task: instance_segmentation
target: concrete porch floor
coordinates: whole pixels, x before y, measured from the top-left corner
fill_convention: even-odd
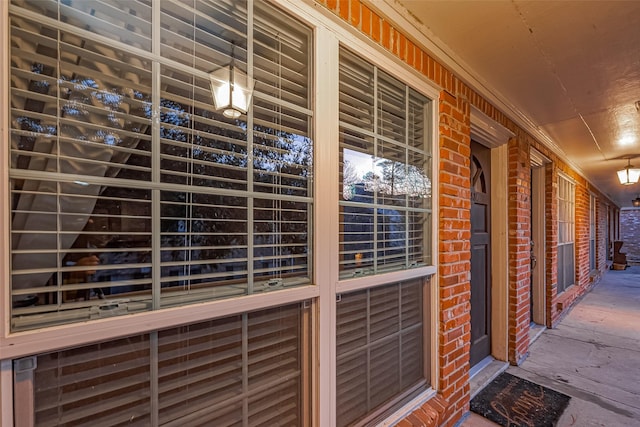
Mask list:
[[[555,329],[545,330],[531,346],[529,356],[520,367],[510,366],[507,372],[569,395],[572,399],[556,426],[562,427],[595,426],[609,427],[628,426],[640,427],[640,266],[632,266],[625,270],[608,270],[602,279],[570,312]],[[471,412],[459,425],[465,427],[491,427],[495,424]]]

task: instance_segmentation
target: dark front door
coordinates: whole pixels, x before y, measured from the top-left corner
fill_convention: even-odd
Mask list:
[[[491,267],[490,248],[490,149],[472,141],[471,148],[471,284],[471,338],[470,363],[472,367],[491,353],[491,292],[490,271]]]

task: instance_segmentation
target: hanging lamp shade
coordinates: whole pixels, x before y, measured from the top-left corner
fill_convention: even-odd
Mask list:
[[[250,79],[247,74],[243,72],[232,63],[209,73],[211,89],[216,110],[222,110],[225,117],[237,119],[242,113],[246,114],[250,105],[254,83],[253,79]]]
[[[623,169],[617,171],[619,182],[624,185],[628,185],[637,183],[640,178],[640,169],[633,167],[630,163],[630,159],[628,159],[628,165]]]

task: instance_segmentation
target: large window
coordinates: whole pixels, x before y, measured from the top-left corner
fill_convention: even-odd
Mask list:
[[[256,293],[311,284],[312,141],[311,137],[310,30],[263,2],[239,1],[104,1],[56,2],[14,0],[10,8],[11,44],[11,266],[12,330],[17,331]],[[231,120],[214,109],[207,73],[232,61],[256,80],[253,102],[248,114]]]
[[[575,239],[575,184],[568,178],[560,174],[558,177],[558,293],[562,292],[575,283],[575,257],[574,253]]]
[[[340,155],[341,163],[340,236],[340,277],[345,278],[376,274],[431,264],[430,242],[431,212],[431,143],[428,117],[431,110],[431,100],[343,48],[340,53]]]
[[[340,51],[339,80],[339,156],[340,160],[339,287],[347,283],[356,286],[339,295],[337,306],[336,393],[338,426],[374,424],[403,403],[429,387],[430,278],[431,250],[432,100],[343,47]]]

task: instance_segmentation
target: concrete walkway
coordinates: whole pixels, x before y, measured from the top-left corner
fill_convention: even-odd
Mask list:
[[[640,426],[640,266],[634,266],[622,271],[610,270],[606,272],[600,283],[577,304],[555,329],[546,330],[531,346],[529,356],[520,367],[509,366],[507,372],[569,395],[572,399],[557,425],[561,427],[601,426],[605,427]],[[472,413],[460,425],[466,427],[496,426],[496,424]]]

